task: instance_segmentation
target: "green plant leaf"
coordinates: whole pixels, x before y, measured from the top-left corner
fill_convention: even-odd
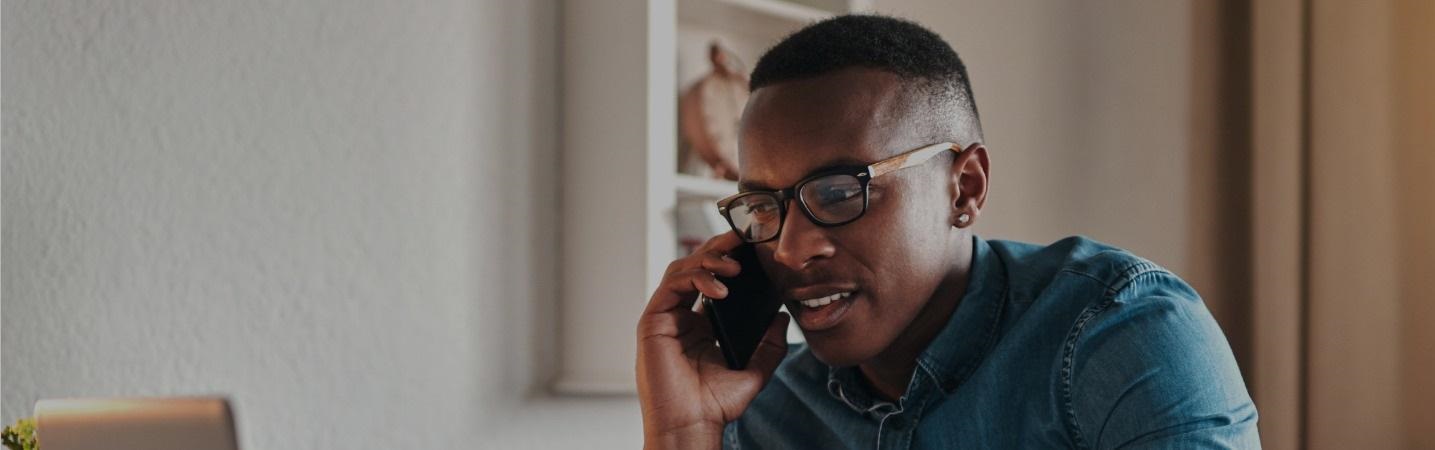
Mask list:
[[[37,441],[35,435],[36,424],[32,418],[24,418],[19,420],[14,424],[4,428],[3,432],[0,432],[0,442],[10,450],[37,450]]]

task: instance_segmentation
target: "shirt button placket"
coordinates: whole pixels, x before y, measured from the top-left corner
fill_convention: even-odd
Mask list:
[[[882,449],[906,449],[911,441],[912,425],[910,418],[899,411],[889,414],[884,417],[879,426],[879,438],[878,447]]]

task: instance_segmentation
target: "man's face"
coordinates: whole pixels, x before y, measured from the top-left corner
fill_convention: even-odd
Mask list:
[[[819,227],[804,215],[794,201],[790,201],[779,238],[756,245],[759,258],[801,328],[816,357],[832,366],[853,366],[879,355],[904,331],[922,309],[951,266],[953,230],[949,221],[954,189],[950,183],[951,159],[944,156],[926,164],[873,179],[870,185],[870,205],[857,221],[834,227]],[[836,166],[865,165],[935,142],[912,116],[922,110],[908,108],[897,76],[879,70],[852,68],[817,77],[769,85],[754,92],[744,114],[740,150],[740,182],[744,190],[788,188],[813,173]],[[839,294],[826,305],[814,308],[800,304],[802,300],[826,297]]]

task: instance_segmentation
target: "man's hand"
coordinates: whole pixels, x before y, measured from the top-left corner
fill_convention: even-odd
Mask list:
[[[672,262],[638,322],[637,382],[647,445],[656,448],[716,448],[720,446],[723,427],[742,413],[768,380],[786,354],[785,329],[789,319],[785,313],[774,320],[746,368],[740,371],[729,370],[718,348],[708,318],[691,310],[699,292],[715,301],[726,297],[728,290],[715,276],[734,277],[742,270],[763,270],[759,267],[741,267],[725,254],[742,243],[738,235],[730,231],[709,240],[688,256]]]

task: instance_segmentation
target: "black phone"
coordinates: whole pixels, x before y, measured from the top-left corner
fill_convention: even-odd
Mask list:
[[[718,344],[729,368],[733,370],[744,369],[782,305],[772,284],[757,260],[755,248],[745,242],[727,255],[740,263],[741,271],[736,277],[716,277],[729,289],[725,299],[714,300],[703,297],[703,308],[710,321]]]

